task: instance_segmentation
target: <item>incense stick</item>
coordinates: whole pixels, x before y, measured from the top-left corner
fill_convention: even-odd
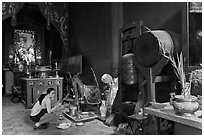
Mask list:
[[[67,95],[63,98],[64,99],[60,102],[63,103],[63,101],[67,98],[69,94],[67,92]]]

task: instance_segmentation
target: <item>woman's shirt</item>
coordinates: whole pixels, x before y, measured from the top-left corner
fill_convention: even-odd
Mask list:
[[[50,99],[46,96],[45,97],[42,101],[41,106],[39,102],[40,101],[37,101],[31,110],[31,114],[29,115],[33,116],[37,115],[42,109],[47,109],[46,106],[46,102],[48,102],[49,101],[50,103]]]

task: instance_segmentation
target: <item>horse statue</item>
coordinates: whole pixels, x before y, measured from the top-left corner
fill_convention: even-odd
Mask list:
[[[73,90],[75,94],[75,97],[76,101],[85,101],[85,103],[95,105],[93,104],[97,104],[101,103],[101,96],[100,91],[98,86],[94,85],[87,85],[83,84],[80,78],[79,79],[79,74],[75,75],[72,79],[72,82]]]

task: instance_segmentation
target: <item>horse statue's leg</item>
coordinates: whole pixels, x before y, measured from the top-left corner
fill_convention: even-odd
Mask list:
[[[84,86],[85,86],[78,77],[74,77],[73,80],[78,86],[79,90],[80,91],[77,90],[80,95],[78,96],[81,97],[83,101],[84,97],[84,90],[85,92]]]
[[[79,97],[77,86],[77,83],[74,81],[72,81],[73,90],[75,95],[75,101],[78,101]]]

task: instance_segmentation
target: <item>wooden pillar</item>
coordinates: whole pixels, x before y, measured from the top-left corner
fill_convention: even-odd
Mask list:
[[[152,68],[147,68],[149,69],[147,73],[148,73],[148,74],[147,78],[148,76],[147,81],[148,81],[147,84],[147,98],[148,96],[147,101],[150,102],[155,102],[156,101],[155,98],[155,84],[153,76]]]
[[[67,10],[66,9],[67,13],[64,15],[67,15],[66,20],[68,20],[64,23],[68,23],[64,25],[67,25],[68,28],[66,34],[67,32],[68,38],[67,37],[68,41],[67,45],[65,45],[63,46],[62,44],[62,58],[66,58],[71,55],[69,55],[70,53],[69,54],[70,50],[69,52],[70,48],[71,40],[70,42],[71,38],[70,40],[70,25],[69,27],[70,17],[69,19],[70,15],[69,17],[70,10],[69,12],[70,7],[69,9],[70,4],[69,3],[65,3],[67,4],[64,4],[64,6]],[[65,47],[64,46],[66,46],[66,50]]]
[[[184,57],[184,62],[185,66],[188,66],[189,64],[189,16],[188,11],[189,13],[188,6],[188,2],[187,2],[185,3],[184,4],[184,5],[182,9],[182,50]]]
[[[119,60],[120,54],[119,56],[120,50],[120,34],[119,30],[123,27],[123,3],[119,2],[115,2],[111,3],[111,12],[112,16],[111,25],[112,31],[111,29],[112,33],[112,45],[113,51],[112,68],[112,72],[116,71],[117,69],[118,71]]]

